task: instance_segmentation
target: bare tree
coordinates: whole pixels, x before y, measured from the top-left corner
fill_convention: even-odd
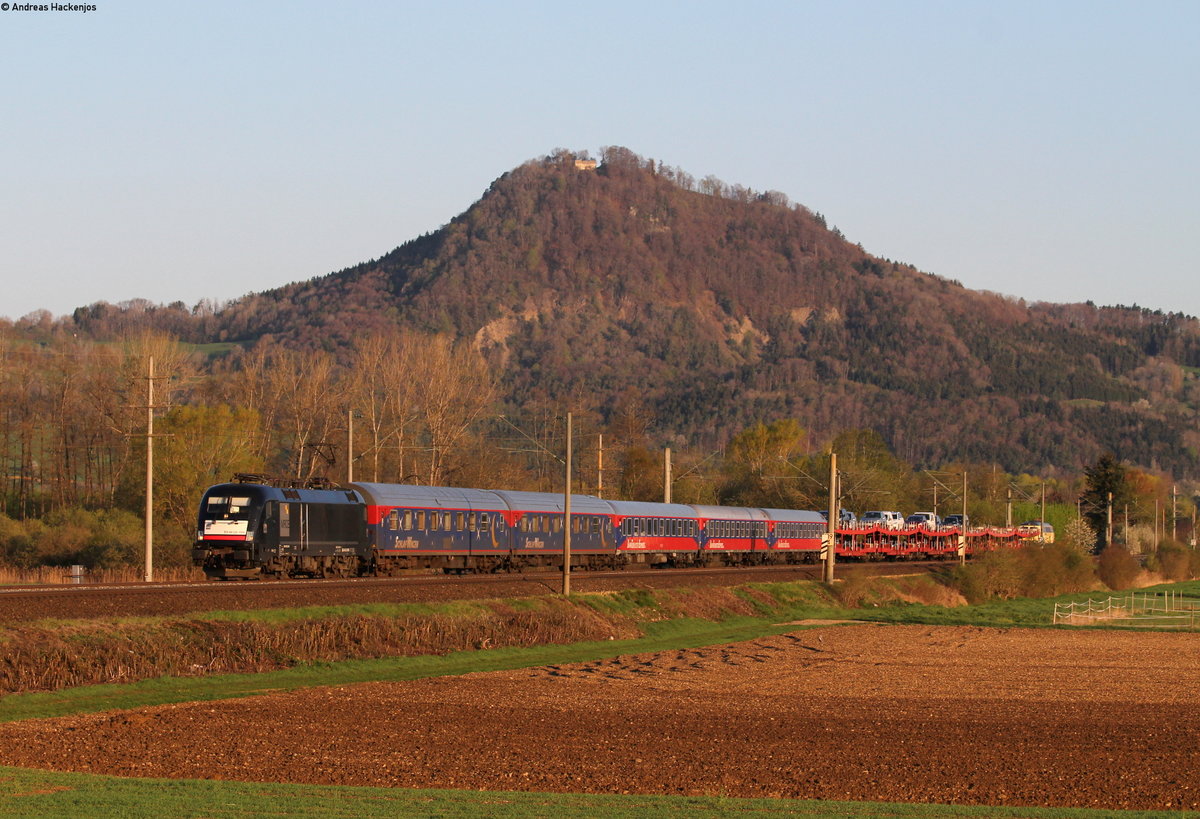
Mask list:
[[[497,394],[495,378],[482,357],[466,342],[453,343],[447,337],[433,337],[420,347],[416,370],[424,375],[425,390],[422,403],[423,417],[430,446],[429,481],[432,486],[445,482],[448,458],[454,446],[462,441],[473,424],[492,410]]]

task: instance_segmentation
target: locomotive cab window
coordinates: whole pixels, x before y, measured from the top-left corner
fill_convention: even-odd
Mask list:
[[[209,517],[227,520],[249,520],[250,512],[250,498],[238,496],[210,496],[206,503],[206,512]]]

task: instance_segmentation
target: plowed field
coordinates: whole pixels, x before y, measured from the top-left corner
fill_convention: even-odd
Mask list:
[[[122,775],[389,786],[585,792],[620,792],[1151,809],[1200,808],[1200,635],[899,626],[853,625],[824,627],[738,644],[517,671],[274,694],[226,702],[177,705],[0,726],[0,763]]]

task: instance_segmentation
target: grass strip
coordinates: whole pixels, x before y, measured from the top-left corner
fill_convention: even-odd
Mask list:
[[[757,618],[742,617],[715,623],[696,619],[680,619],[647,624],[645,636],[638,639],[453,652],[445,655],[377,659],[305,664],[274,672],[188,677],[166,677],[125,684],[94,685],[56,691],[9,695],[0,700],[0,722],[184,702],[220,700],[309,687],[343,685],[374,681],[395,681],[605,659],[620,655],[688,648],[742,641],[797,630],[798,626],[780,624]]]
[[[1127,819],[1180,819],[1197,816],[1196,812],[1139,811],[841,802],[779,799],[747,799],[716,796],[701,797],[398,789],[193,780],[137,779],[0,767],[0,816],[35,817],[121,816],[130,819],[177,817],[232,819],[236,817],[338,817],[370,819],[377,817],[609,817],[619,819],[640,817],[771,816],[808,817],[911,817],[915,819],[948,819],[952,817],[1029,817],[1033,819],[1099,819],[1106,816]]]

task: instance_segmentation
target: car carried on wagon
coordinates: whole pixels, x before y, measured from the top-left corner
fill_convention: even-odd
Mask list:
[[[927,529],[939,529],[942,525],[942,520],[936,513],[930,512],[916,512],[909,515],[905,520],[905,526],[908,528],[916,528],[923,527]]]

